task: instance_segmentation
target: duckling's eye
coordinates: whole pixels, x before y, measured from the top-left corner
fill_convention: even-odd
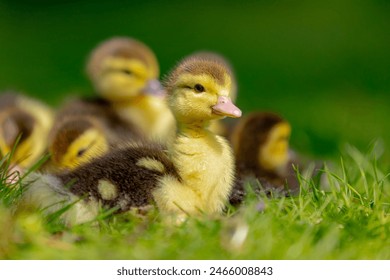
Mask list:
[[[195,92],[200,93],[204,92],[205,90],[205,88],[200,84],[196,84],[194,87]]]
[[[77,154],[78,157],[81,157],[86,151],[86,149],[80,149]]]
[[[127,69],[122,69],[122,73],[126,74],[127,75],[132,75],[133,73],[133,72]]]

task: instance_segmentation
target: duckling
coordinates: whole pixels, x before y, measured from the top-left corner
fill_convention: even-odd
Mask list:
[[[256,112],[250,114],[240,121],[232,133],[231,140],[236,159],[237,172],[238,176],[241,180],[252,178],[258,179],[265,190],[269,190],[273,189],[283,191],[287,188],[289,193],[296,193],[299,189],[299,183],[297,179],[292,165],[297,163],[292,153],[289,149],[289,139],[291,132],[291,127],[289,123],[277,114],[266,112]],[[243,199],[243,187],[242,182],[238,182],[231,196],[237,196],[237,192],[241,194],[241,199]],[[233,204],[237,204],[237,197],[231,198],[231,202],[234,201]]]
[[[48,150],[51,156],[50,161],[54,170],[59,169],[57,170],[73,169],[80,165],[90,161],[108,151],[109,146],[105,131],[96,120],[86,117],[78,117],[72,118],[70,117],[65,120],[55,125],[58,127],[54,130],[53,130],[49,138]]]
[[[142,139],[142,133],[135,127],[121,118],[109,105],[107,101],[97,98],[92,99],[85,98],[69,101],[57,114],[54,125],[50,132],[48,144],[48,149],[51,155],[50,161],[44,169],[54,172],[58,170],[73,169],[81,164],[88,162],[114,148],[126,143]]]
[[[43,104],[19,93],[9,91],[0,95],[0,154],[4,156],[12,151],[15,145],[17,145],[11,160],[11,164],[16,164],[23,169],[31,167],[43,154],[45,150],[47,142],[47,136],[52,125],[53,121],[53,113],[50,108]],[[20,137],[18,144],[17,141],[18,137]]]
[[[186,58],[171,72],[166,81],[166,87],[168,94],[168,103],[177,123],[178,129],[175,138],[166,151],[152,145],[132,146],[117,149],[71,171],[55,175],[33,174],[29,187],[24,196],[25,202],[36,203],[47,210],[55,211],[65,203],[75,202],[75,206],[63,217],[68,224],[86,222],[96,216],[99,206],[114,207],[120,212],[135,207],[144,206],[154,202],[164,216],[176,216],[181,219],[191,215],[199,215],[204,214],[212,216],[221,214],[226,204],[233,185],[235,165],[232,151],[226,139],[211,132],[208,128],[210,122],[225,117],[241,117],[241,112],[231,101],[229,97],[232,81],[229,71],[222,63],[193,56]]]
[[[115,37],[103,42],[94,49],[91,54],[87,66],[87,73],[96,91],[101,97],[109,102],[117,113],[128,121],[137,125],[147,138],[160,141],[163,143],[174,136],[175,128],[175,121],[164,99],[165,93],[158,79],[159,73],[159,67],[157,59],[151,49],[144,44],[132,38],[120,37]]]
[[[172,72],[168,77],[165,84],[168,94],[168,103],[177,122],[178,131],[175,140],[169,150],[170,158],[177,169],[182,181],[166,176],[160,179],[159,186],[152,192],[159,210],[165,213],[181,213],[187,215],[198,215],[202,212],[209,215],[216,215],[221,214],[233,186],[235,165],[232,151],[226,139],[211,132],[208,128],[210,122],[226,117],[239,118],[242,113],[231,101],[230,96],[232,89],[232,75],[229,68],[220,61],[194,55],[183,60]]]

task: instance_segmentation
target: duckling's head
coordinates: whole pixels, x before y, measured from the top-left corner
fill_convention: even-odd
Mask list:
[[[219,61],[202,56],[193,55],[184,59],[170,74],[167,78],[165,84],[168,95],[168,103],[178,123],[185,124],[190,124],[205,123],[215,119],[219,119],[227,116],[236,118],[241,116],[241,111],[232,102],[229,96],[232,90],[232,75],[227,67]]]
[[[32,145],[29,144],[32,140],[30,136],[32,135],[35,124],[35,122],[32,116],[20,109],[16,108],[11,108],[8,110],[6,110],[0,113],[0,151],[3,156],[11,152],[15,146],[15,151],[13,157],[13,161],[20,161],[21,165],[23,165],[23,161],[28,157],[29,152],[28,150]]]
[[[14,148],[14,152],[10,161],[19,165],[19,167],[26,168],[31,167],[42,155],[46,149],[47,141],[46,141],[48,133],[52,125],[53,117],[53,113],[51,109],[37,100],[32,99],[21,93],[13,91],[7,91],[0,94],[0,153],[3,155],[9,154]]]
[[[232,138],[233,148],[237,158],[237,162],[247,168],[259,168],[271,172],[278,171],[284,168],[289,159],[289,139],[291,132],[291,128],[288,122],[279,116],[273,113],[263,112],[250,114],[238,124],[234,132]]]
[[[53,130],[50,136],[49,143],[49,151],[51,155],[52,161],[57,168],[62,169],[73,169],[79,165],[87,162],[105,153],[108,149],[109,145],[104,133],[98,124],[91,119],[87,118],[71,118],[59,124]]]
[[[159,67],[157,59],[151,49],[144,44],[132,38],[120,37],[115,37],[111,39],[103,42],[94,49],[91,54],[87,66],[87,73],[97,92],[104,98],[112,102],[118,102],[129,101],[143,93],[148,93],[162,96],[164,92],[158,80],[159,72]]]
[[[231,82],[231,89],[230,96],[229,96],[232,101],[235,102],[237,98],[237,82],[235,74],[232,65],[228,59],[221,55],[220,54],[208,51],[200,51],[193,54],[194,56],[208,60],[214,61],[218,63],[223,65],[227,69],[230,74]]]

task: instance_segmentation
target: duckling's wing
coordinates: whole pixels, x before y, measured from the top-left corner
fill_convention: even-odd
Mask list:
[[[126,211],[133,207],[138,207],[147,205],[152,202],[152,192],[157,185],[159,178],[167,174],[179,178],[177,171],[173,165],[162,151],[154,148],[142,147],[129,147],[116,150],[101,157],[92,162],[79,167],[73,171],[58,176],[64,185],[70,184],[70,191],[77,196],[100,201],[105,206],[110,208],[117,207],[119,212]]]

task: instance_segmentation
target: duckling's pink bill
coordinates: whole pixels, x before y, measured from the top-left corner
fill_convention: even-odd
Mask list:
[[[229,117],[236,118],[241,117],[242,113],[240,109],[234,105],[229,97],[224,96],[220,96],[219,95],[218,100],[216,105],[212,107],[213,112],[216,114]]]

